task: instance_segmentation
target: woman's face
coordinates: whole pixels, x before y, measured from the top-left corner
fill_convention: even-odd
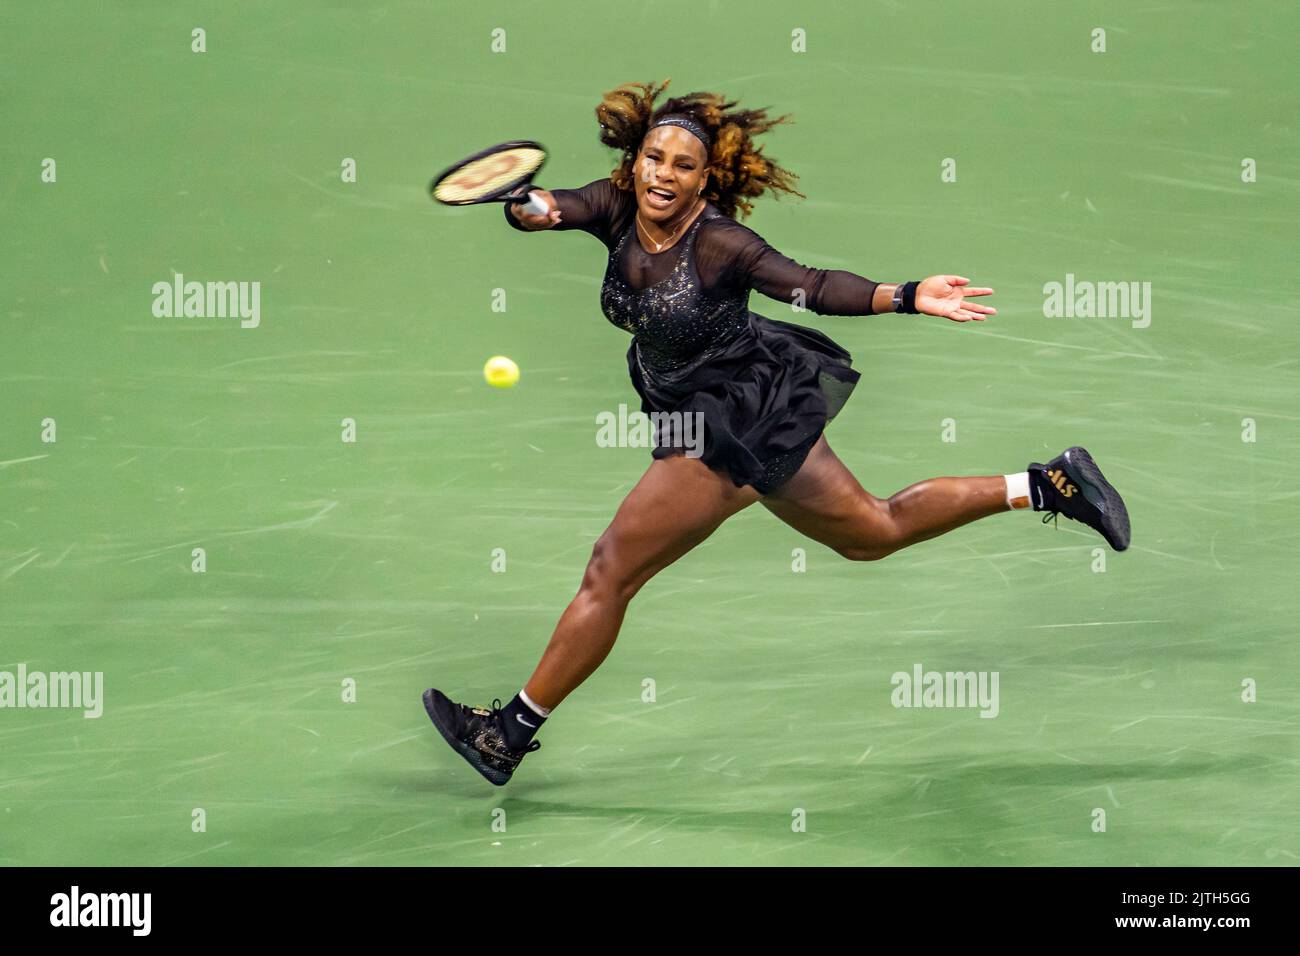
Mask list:
[[[634,170],[635,192],[639,210],[644,219],[661,223],[669,221],[692,208],[708,176],[706,149],[698,138],[686,130],[676,126],[666,125],[653,128],[643,141],[637,156]]]

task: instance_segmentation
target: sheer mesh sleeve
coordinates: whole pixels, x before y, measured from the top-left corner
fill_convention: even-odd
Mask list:
[[[719,217],[703,225],[697,240],[697,269],[706,288],[749,288],[788,305],[793,302],[797,290],[803,290],[803,307],[822,315],[872,315],[872,298],[878,283],[851,272],[807,267],[779,253],[751,229],[733,220]]]
[[[576,189],[558,189],[550,190],[561,213],[561,222],[551,228],[555,230],[583,230],[599,238],[608,246],[611,238],[627,209],[631,194],[616,188],[609,178],[603,178]],[[514,220],[506,203],[506,219],[512,227],[521,231],[531,232]]]

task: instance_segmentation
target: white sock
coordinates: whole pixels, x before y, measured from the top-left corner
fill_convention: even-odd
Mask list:
[[[1006,498],[1009,510],[1031,509],[1030,486],[1028,471],[1004,476],[1006,484]]]
[[[523,702],[527,706],[539,716],[543,718],[547,718],[551,715],[551,710],[543,707],[534,702],[526,693],[522,688],[519,694],[520,698]]]

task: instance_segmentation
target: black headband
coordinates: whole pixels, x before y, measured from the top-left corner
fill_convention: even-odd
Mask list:
[[[711,149],[711,140],[705,128],[688,116],[680,114],[669,114],[651,124],[650,129],[666,125],[671,125],[679,127],[689,132],[699,139],[706,149],[706,155]]]

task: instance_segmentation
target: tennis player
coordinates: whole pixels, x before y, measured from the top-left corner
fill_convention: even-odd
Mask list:
[[[981,321],[997,311],[978,301],[994,291],[946,273],[900,284],[880,283],[846,271],[808,268],[782,255],[741,222],[758,196],[798,193],[793,175],[762,151],[754,139],[789,117],[771,118],[764,109],[745,109],[715,93],[693,93],[657,104],[665,84],[627,84],[607,93],[596,110],[602,143],[621,152],[621,162],[611,175],[574,190],[522,189],[545,203],[545,213],[529,213],[521,203],[503,206],[510,226],[523,231],[582,230],[602,240],[609,252],[599,301],[608,320],[633,335],[626,361],[644,413],[678,412],[704,421],[703,451],[688,449],[679,430],[660,429],[650,465],[595,544],[580,585],[525,687],[504,707],[468,708],[433,688],[424,693],[426,712],[448,743],[493,784],[506,784],[523,757],[541,746],[534,736],[553,710],[604,661],[615,641],[628,604],[646,581],[710,536],[727,518],[757,502],[800,532],[851,560],[869,562],[998,512],[1033,509],[1049,520],[1060,514],[1093,528],[1116,550],[1128,548],[1130,533],[1126,506],[1085,449],[1073,446],[1052,460],[1012,474],[924,480],[883,499],[868,493],[830,448],[823,431],[859,381],[848,352],[817,330],[759,316],[747,308],[751,290],[824,316],[918,313],[958,322]]]

